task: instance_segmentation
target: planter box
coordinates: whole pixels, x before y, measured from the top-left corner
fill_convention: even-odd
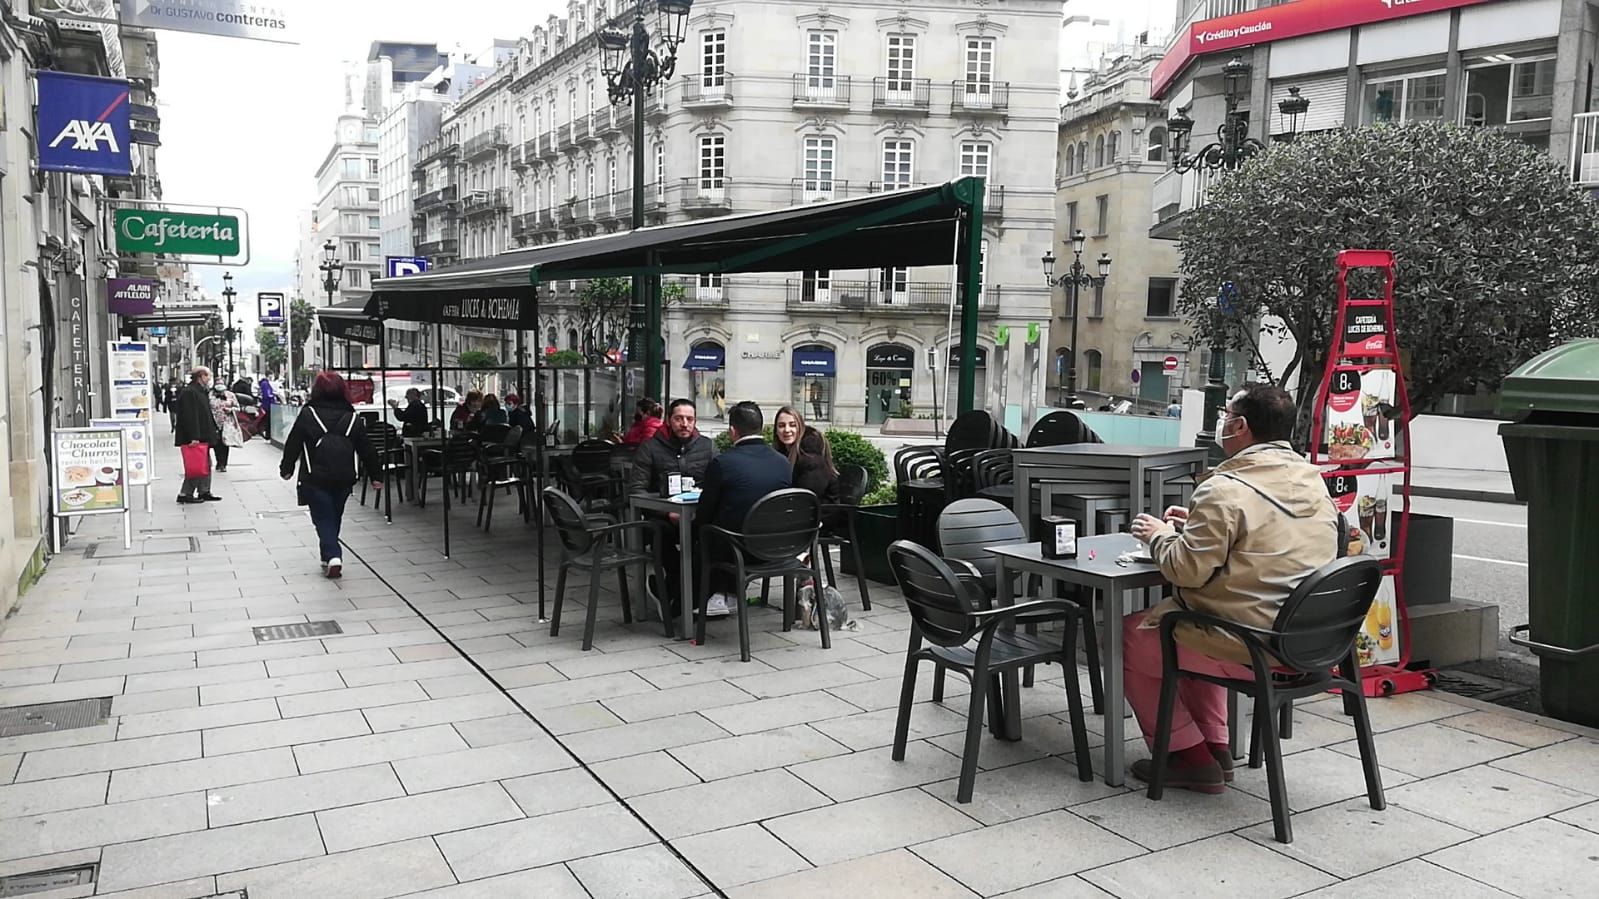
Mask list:
[[[1451,517],[1416,513],[1411,512],[1402,575],[1405,604],[1411,606],[1451,602],[1452,576],[1453,521]],[[1397,526],[1398,516],[1396,512],[1393,526]]]
[[[856,533],[865,576],[874,581],[891,585],[897,583],[888,564],[886,553],[888,546],[900,537],[897,504],[860,506],[857,514]],[[843,574],[855,574],[852,555],[844,552],[841,567]]]

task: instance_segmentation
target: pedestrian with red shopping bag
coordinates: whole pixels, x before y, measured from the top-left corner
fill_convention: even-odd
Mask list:
[[[342,575],[339,536],[345,504],[363,469],[370,478],[379,471],[377,457],[365,429],[365,424],[348,399],[344,380],[336,372],[324,371],[315,379],[307,405],[303,407],[285,440],[280,475],[286,481],[299,470],[298,490],[299,504],[307,506],[319,538],[321,558],[325,576],[334,580]],[[382,481],[372,480],[373,490],[382,490]]]
[[[181,505],[220,500],[211,491],[210,453],[212,445],[221,439],[211,407],[210,387],[212,376],[208,368],[202,366],[192,369],[190,383],[178,393],[174,427],[174,444],[181,448],[184,462],[184,478],[177,500]]]

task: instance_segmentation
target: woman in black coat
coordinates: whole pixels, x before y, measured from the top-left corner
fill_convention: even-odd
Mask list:
[[[377,491],[382,489],[378,459],[365,430],[365,423],[348,399],[344,380],[336,372],[322,371],[313,385],[307,405],[302,408],[285,441],[279,475],[287,481],[299,470],[298,488],[300,504],[307,506],[319,538],[324,575],[332,580],[342,576],[339,536],[345,504],[363,469]]]

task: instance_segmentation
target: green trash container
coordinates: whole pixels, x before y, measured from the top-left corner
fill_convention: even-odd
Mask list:
[[[1528,504],[1529,622],[1510,629],[1509,640],[1539,655],[1542,702],[1547,714],[1578,724],[1599,727],[1599,587],[1599,399],[1599,339],[1584,339],[1562,345],[1523,364],[1504,380],[1498,411],[1513,421],[1500,427],[1516,497]]]

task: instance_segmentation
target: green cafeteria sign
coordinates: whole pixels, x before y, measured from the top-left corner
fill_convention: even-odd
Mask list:
[[[179,254],[222,257],[237,256],[240,252],[240,221],[234,216],[183,213],[152,209],[117,209],[114,214],[117,247],[122,252]]]

